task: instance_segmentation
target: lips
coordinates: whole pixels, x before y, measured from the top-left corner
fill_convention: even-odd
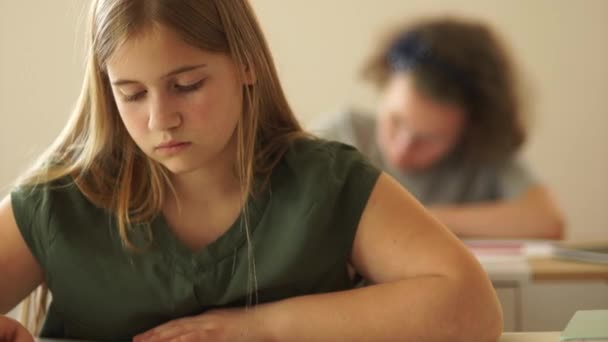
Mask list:
[[[161,149],[178,147],[191,144],[188,142],[170,141],[169,141],[156,146],[155,148],[157,149]]]

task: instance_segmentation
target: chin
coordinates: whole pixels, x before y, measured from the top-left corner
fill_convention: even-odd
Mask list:
[[[178,175],[186,174],[196,170],[200,168],[200,166],[187,163],[179,162],[180,163],[174,162],[164,162],[166,163],[162,163],[162,164],[171,174]]]

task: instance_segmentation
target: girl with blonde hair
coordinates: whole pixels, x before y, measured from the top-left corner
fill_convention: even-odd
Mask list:
[[[253,12],[247,0],[97,0],[92,3],[87,39],[88,59],[83,87],[77,107],[61,135],[0,206],[0,312],[5,313],[41,284],[53,295],[49,308],[37,317],[45,317],[40,336],[92,340],[210,340],[215,341],[254,340],[415,340],[488,341],[496,339],[502,327],[500,309],[492,286],[478,263],[452,234],[434,219],[393,179],[376,169],[352,147],[310,137],[301,129],[284,96],[270,54]],[[0,318],[0,336],[23,336],[23,327],[5,317]],[[375,285],[352,290],[351,267]],[[38,309],[46,309],[44,295]]]

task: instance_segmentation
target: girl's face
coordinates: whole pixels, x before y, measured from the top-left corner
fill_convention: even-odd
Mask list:
[[[163,165],[172,172],[178,174],[211,167],[215,164],[235,159],[234,132],[242,112],[242,96],[243,82],[239,80],[237,66],[228,55],[204,51],[186,43],[172,31],[162,26],[155,27],[127,41],[113,53],[107,64],[107,71],[112,90],[122,121],[133,140],[146,155]]]
[[[448,154],[459,141],[465,126],[465,114],[460,106],[438,102],[417,90],[410,74],[406,73],[395,73],[391,77],[383,94],[378,111],[379,115],[377,129],[378,144],[385,160],[392,166],[402,171],[422,171],[432,166]]]

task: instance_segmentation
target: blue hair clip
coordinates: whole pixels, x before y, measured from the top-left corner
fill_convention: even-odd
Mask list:
[[[430,47],[417,32],[408,32],[394,42],[389,51],[387,56],[389,65],[396,71],[404,71],[414,68],[419,65],[428,63],[433,59]]]
[[[450,80],[464,85],[469,87],[469,81],[465,72],[459,69],[459,68],[444,61],[435,54],[434,54],[430,44],[417,32],[407,32],[395,41],[388,51],[387,57],[387,61],[390,67],[395,71],[408,71],[416,68],[422,65],[428,66],[436,70]]]

